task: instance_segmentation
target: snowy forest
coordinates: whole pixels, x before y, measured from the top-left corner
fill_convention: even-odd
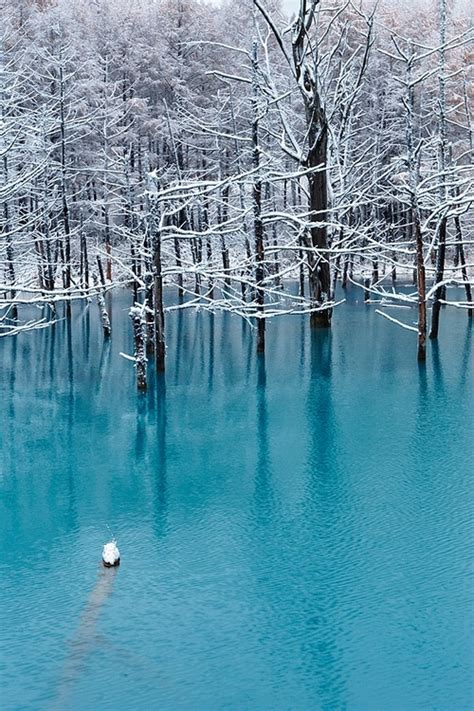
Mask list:
[[[165,370],[165,322],[168,311],[193,308],[234,313],[254,325],[256,351],[264,352],[266,320],[284,314],[306,314],[314,328],[330,328],[347,289],[359,289],[361,303],[379,305],[378,314],[413,332],[413,359],[425,360],[428,339],[437,339],[443,312],[456,307],[472,318],[472,152],[473,46],[467,6],[432,0],[421,7],[369,2],[302,0],[286,15],[277,0],[224,0],[218,4],[184,0],[2,0],[2,233],[0,245],[0,336],[11,336],[28,329],[44,328],[69,315],[73,300],[97,300],[106,339],[112,329],[104,296],[117,286],[130,288],[130,326],[134,335],[138,388],[146,389],[146,368],[153,352],[157,370]],[[170,285],[177,290],[173,304],[164,305],[163,292]]]
[[[473,144],[474,52],[472,13],[467,0],[1,0],[0,194],[0,711],[473,711],[473,652],[474,292]]]

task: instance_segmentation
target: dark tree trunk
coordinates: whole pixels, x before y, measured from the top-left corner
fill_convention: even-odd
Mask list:
[[[6,272],[11,285],[15,284],[15,272],[13,250],[13,244],[11,232],[10,214],[8,201],[5,198],[3,207],[4,217],[4,227],[6,234]],[[16,304],[14,304],[11,309],[9,314],[11,319],[16,321],[18,317],[18,310]],[[5,185],[8,180],[8,164],[6,154],[3,158]],[[16,296],[16,291],[11,288],[10,293],[11,300],[14,300]]]
[[[370,299],[370,280],[371,279],[367,278],[364,281],[364,302],[368,302]]]
[[[254,40],[252,57],[253,79],[253,108],[252,137],[254,177],[253,182],[253,200],[255,247],[256,266],[255,271],[257,314],[257,353],[263,353],[265,349],[264,291],[262,284],[264,277],[264,229],[261,215],[262,199],[262,184],[260,176],[260,160],[258,102],[259,95],[258,78],[258,65],[257,44]]]
[[[221,238],[223,266],[226,277],[225,278],[225,283],[227,287],[231,287],[230,270],[230,260],[229,251],[224,237],[222,236]],[[223,203],[221,220],[224,224],[228,220],[229,208],[229,199],[230,187],[228,184],[224,189],[222,195],[222,203]]]
[[[458,244],[457,245],[457,251],[459,262],[461,266],[461,272],[465,288],[466,297],[467,303],[472,303],[472,292],[467,270],[465,256],[462,234],[461,225],[459,216],[455,216],[456,235]],[[473,308],[467,308],[468,318],[472,318],[473,314]]]
[[[70,226],[69,209],[67,197],[66,172],[66,156],[65,111],[64,80],[62,62],[61,62],[59,71],[60,85],[60,125],[61,147],[61,185],[62,215],[64,231],[64,245],[63,254],[64,276],[64,285],[65,289],[69,289],[71,285],[71,247]],[[71,314],[71,304],[69,300],[66,303],[66,314],[69,318]],[[60,55],[60,60],[62,60],[62,55]]]
[[[413,211],[413,222],[416,246],[416,264],[417,278],[418,304],[418,348],[417,355],[418,361],[424,361],[426,358],[426,333],[427,329],[426,312],[426,281],[425,272],[423,243],[419,216],[415,208]]]
[[[81,247],[82,263],[83,271],[82,275],[83,279],[83,287],[86,291],[89,287],[89,264],[88,259],[87,240],[85,235],[83,231],[81,231]]]
[[[314,129],[309,130],[311,146],[308,157],[308,166],[317,169],[309,177],[310,206],[312,220],[316,220],[321,223],[327,220],[327,175],[326,171],[327,149],[327,127],[323,113],[321,112],[321,126],[319,136]],[[321,307],[329,301],[331,289],[327,231],[325,224],[311,226],[310,235],[311,241],[308,253],[309,281],[309,291],[312,307]],[[311,312],[311,326],[326,328],[331,326],[331,308],[327,308],[323,310]],[[315,116],[311,120],[311,125],[315,124]]]
[[[431,328],[429,336],[431,340],[437,339],[439,331],[439,322],[441,306],[441,300],[443,297],[443,287],[441,283],[444,277],[446,244],[447,218],[443,217],[439,225],[438,248],[435,277],[435,283],[438,285],[435,291],[432,312]]]
[[[153,257],[154,277],[153,292],[155,335],[155,362],[157,371],[162,372],[165,370],[165,342],[164,319],[163,296],[163,283],[161,253],[161,235],[158,229],[154,235],[154,252]]]
[[[104,335],[104,338],[108,339],[111,334],[111,325],[109,316],[105,305],[105,301],[104,297],[103,290],[99,290],[97,296],[99,310],[101,317]],[[103,269],[101,261],[99,256],[97,254],[97,263],[100,281],[103,288],[105,287],[105,281]]]
[[[178,296],[181,300],[184,296],[183,281],[183,275],[181,270],[182,268],[181,249],[179,239],[178,237],[174,237],[174,245],[175,257],[176,265],[179,271],[177,276],[178,290]]]

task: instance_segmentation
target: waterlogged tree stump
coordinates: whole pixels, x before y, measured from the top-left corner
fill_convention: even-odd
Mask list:
[[[115,540],[113,540],[108,543],[104,545],[102,553],[102,560],[103,566],[108,568],[112,567],[116,567],[120,565],[120,553]]]

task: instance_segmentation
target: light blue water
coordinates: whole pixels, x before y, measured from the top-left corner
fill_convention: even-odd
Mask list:
[[[266,359],[256,359],[252,330],[233,316],[189,312],[168,316],[167,382],[153,383],[145,397],[136,394],[133,368],[119,353],[132,351],[126,293],[114,297],[112,343],[103,346],[96,305],[74,308],[71,328],[63,321],[51,329],[0,340],[1,535],[0,561],[1,711],[25,709],[205,711],[228,710],[468,711],[474,708],[473,683],[472,474],[474,470],[472,334],[464,312],[443,312],[439,347],[430,347],[426,370],[416,366],[414,335],[383,320],[371,307],[350,303],[338,308],[331,333],[310,333],[306,319],[284,318],[268,323]],[[107,537],[106,522],[115,530],[123,558],[119,571],[102,572],[97,562]]]

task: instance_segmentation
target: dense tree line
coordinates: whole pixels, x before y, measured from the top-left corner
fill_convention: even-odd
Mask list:
[[[424,12],[364,4],[302,0],[294,18],[284,17],[277,0],[228,0],[218,6],[191,0],[41,0],[6,0],[2,33],[2,234],[0,246],[0,334],[12,334],[54,321],[57,302],[97,297],[106,337],[111,331],[103,291],[123,284],[133,287],[132,319],[142,388],[146,386],[145,350],[155,350],[157,367],[164,369],[165,343],[163,287],[175,283],[181,306],[229,310],[257,323],[257,349],[265,350],[265,318],[281,313],[309,313],[313,326],[329,327],[341,293],[336,285],[363,287],[366,298],[418,306],[418,325],[402,324],[418,333],[418,358],[425,358],[427,328],[436,339],[441,305],[450,303],[445,287],[456,284],[465,290],[465,298],[455,304],[472,316],[472,227],[468,212],[472,198],[471,150],[472,36],[466,17],[441,0],[428,4]],[[19,306],[32,302],[46,305],[43,319],[24,322]],[[396,288],[408,278],[413,290]],[[426,308],[433,304],[430,327]]]

